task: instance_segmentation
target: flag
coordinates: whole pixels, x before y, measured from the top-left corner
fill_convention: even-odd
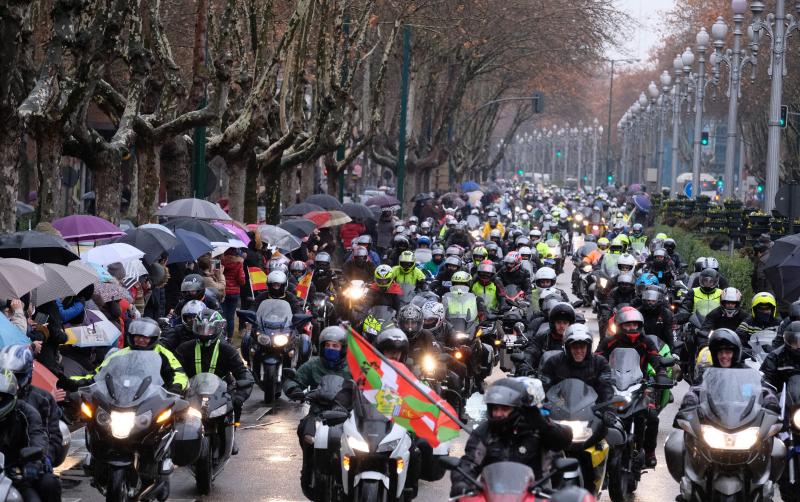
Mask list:
[[[253,296],[255,296],[255,292],[260,291],[267,289],[267,275],[260,267],[252,266],[248,268],[248,273],[250,277],[250,283]]]
[[[365,396],[382,413],[390,417],[396,423],[425,440],[434,448],[441,443],[452,439],[458,436],[460,428],[455,412],[449,404],[432,390],[420,383],[410,370],[405,365],[387,359],[359,334],[350,328],[347,357],[350,372]]]
[[[301,299],[305,301],[307,297],[310,288],[312,277],[312,273],[308,272],[299,280],[296,289],[296,296]]]

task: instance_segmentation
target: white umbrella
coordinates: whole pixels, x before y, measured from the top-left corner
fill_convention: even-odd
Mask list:
[[[95,247],[88,251],[83,257],[84,261],[96,263],[102,265],[109,265],[113,263],[120,263],[124,264],[128,262],[141,259],[145,253],[138,249],[126,243],[114,243]]]
[[[34,305],[38,307],[43,304],[54,300],[58,298],[63,298],[75,295],[85,288],[97,282],[97,276],[85,269],[80,267],[57,265],[59,264],[43,264],[42,267],[46,276],[46,281],[37,288],[33,290],[32,295]]]
[[[156,211],[156,215],[170,217],[186,217],[209,220],[231,221],[232,219],[219,205],[205,200],[193,198],[181,199],[171,202],[165,206]]]
[[[141,225],[137,228],[144,229],[154,229],[165,232],[173,237],[176,237],[175,233],[164,225],[154,223]]]
[[[40,266],[29,261],[16,258],[0,258],[0,298],[9,299],[17,299],[26,294],[46,281],[46,275],[44,269]]]

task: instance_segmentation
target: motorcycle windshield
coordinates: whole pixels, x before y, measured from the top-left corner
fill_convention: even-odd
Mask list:
[[[493,495],[500,494],[526,494],[528,488],[533,482],[535,478],[532,469],[524,464],[511,462],[498,462],[485,466],[481,474],[481,480],[486,488],[484,493],[489,493]]]
[[[187,391],[187,396],[196,395],[203,395],[207,396],[215,394],[221,386],[226,386],[225,382],[219,377],[212,373],[199,373],[190,379]]]
[[[704,390],[705,402],[703,406],[705,415],[726,429],[733,429],[749,422],[760,409],[762,384],[759,371],[752,369],[736,369],[708,368],[704,373],[702,386]]]
[[[463,319],[468,323],[473,322],[477,317],[477,300],[475,295],[469,292],[457,291],[452,291],[444,295],[442,301],[446,314],[447,319]]]
[[[762,330],[750,336],[749,344],[752,352],[753,358],[759,361],[763,361],[766,356],[766,354],[772,350],[772,344],[777,335],[776,331],[770,330]]]
[[[550,418],[554,420],[590,420],[593,415],[591,408],[596,403],[598,396],[594,389],[579,379],[570,378],[562,381],[550,388],[546,394],[546,398],[550,412]]]
[[[415,250],[415,263],[422,265],[432,260],[432,253],[431,249],[423,248]]]
[[[504,287],[505,291],[508,298],[514,298],[520,291],[519,287],[514,284],[510,284]]]
[[[380,322],[381,326],[382,325],[394,319],[396,313],[394,309],[388,306],[380,305],[382,306],[376,306],[370,309],[368,315]]]
[[[134,350],[110,358],[97,374],[93,386],[97,391],[107,396],[110,403],[121,408],[135,407],[146,399],[161,391],[163,381],[160,372],[162,363],[161,356],[153,350]]]
[[[640,365],[640,357],[638,352],[632,348],[616,348],[610,355],[609,361],[616,388],[619,390],[625,390],[641,381],[643,377]]]
[[[260,304],[257,311],[257,318],[261,326],[266,329],[282,329],[291,327],[292,319],[292,311],[288,302],[278,299],[267,299]]]

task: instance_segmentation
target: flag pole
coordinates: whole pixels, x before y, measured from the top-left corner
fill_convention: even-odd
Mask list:
[[[419,385],[418,380],[410,378],[402,371],[398,371],[397,374],[413,387],[447,416],[462,429],[470,433],[472,432],[459,418],[451,413],[448,409],[444,407],[438,402],[431,399],[426,390],[426,389]],[[378,350],[368,341],[350,326],[351,334],[373,348],[376,355],[384,362],[393,366],[398,361],[393,361],[389,359]],[[437,397],[441,398],[437,393]]]

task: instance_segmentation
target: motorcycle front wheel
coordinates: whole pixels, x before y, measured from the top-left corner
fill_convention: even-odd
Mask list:
[[[608,488],[609,496],[613,502],[626,502],[630,495],[629,489],[628,475],[622,467],[623,463],[622,461],[623,451],[612,451],[611,456],[609,459],[609,464],[607,472],[608,480]]]
[[[211,489],[213,474],[213,455],[211,449],[210,437],[206,436],[202,438],[201,453],[195,464],[195,474],[196,486],[201,495],[207,495]]]
[[[118,468],[110,470],[108,482],[106,489],[106,502],[126,502],[130,499],[126,468]]]
[[[264,400],[265,404],[272,404],[276,399],[280,397],[281,391],[278,379],[278,365],[269,365],[264,368],[264,378],[263,382]]]
[[[356,502],[386,502],[387,498],[387,493],[382,488],[381,482],[376,480],[361,480],[361,482],[355,487],[353,500]]]

